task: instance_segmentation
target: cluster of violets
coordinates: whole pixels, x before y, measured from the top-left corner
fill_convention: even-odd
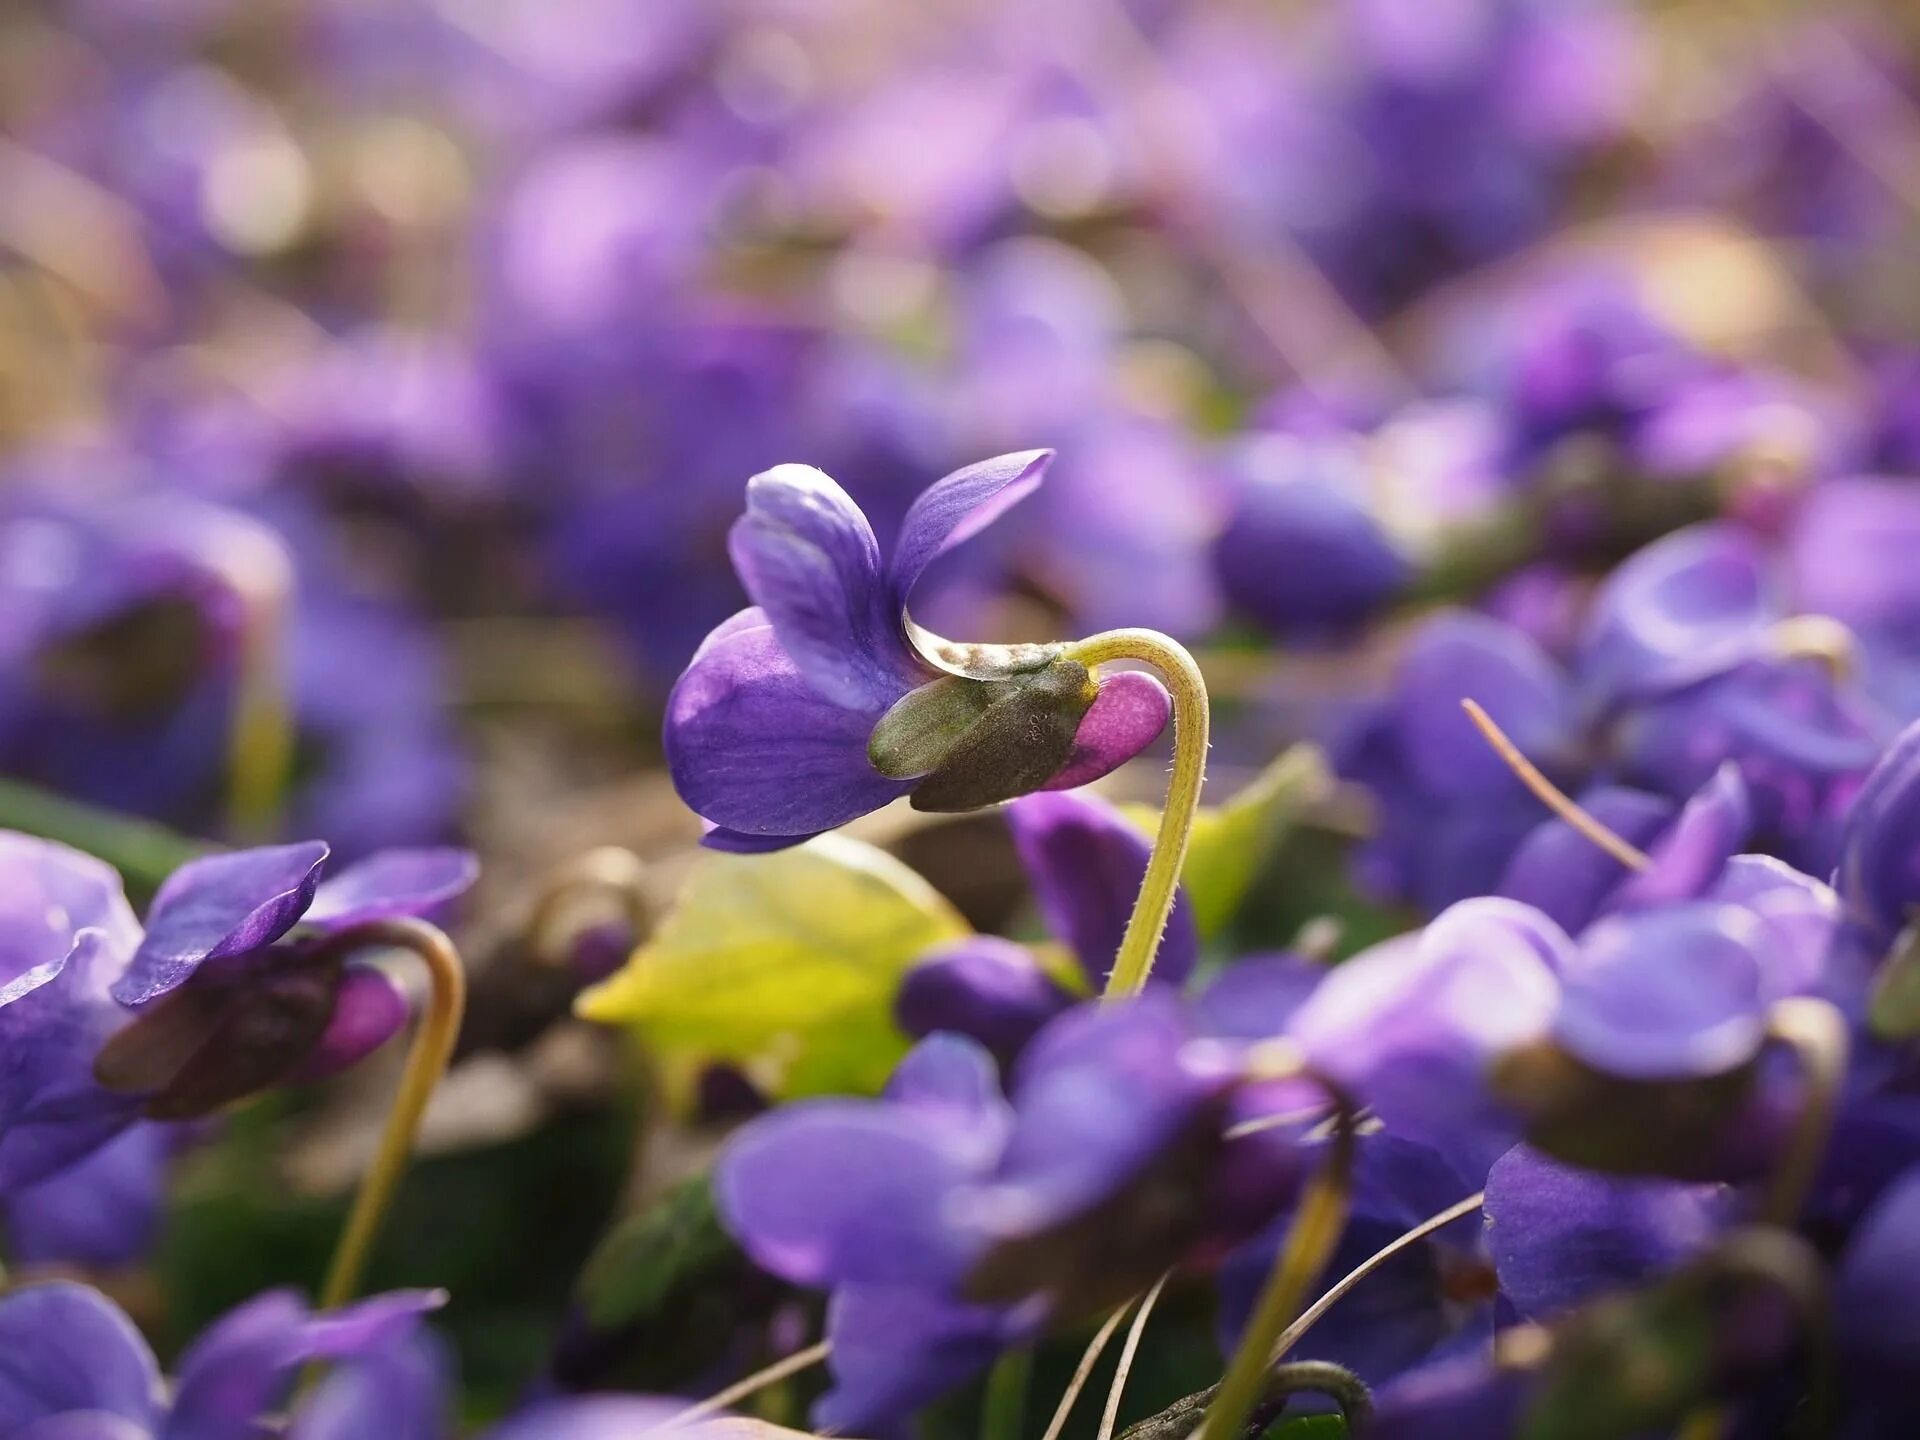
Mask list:
[[[174,868],[138,917],[113,869],[76,849],[0,828],[0,1227],[15,1266],[111,1269],[151,1250],[172,1157],[237,1102],[340,1075],[407,1029],[419,1004],[397,979],[408,921],[441,916],[475,878],[460,840],[476,762],[459,706],[502,621],[597,621],[710,848],[749,856],[805,843],[898,800],[937,814],[1000,808],[1049,942],[980,935],[918,958],[893,1001],[910,1049],[883,1094],[753,1104],[711,1174],[721,1222],[756,1267],[823,1303],[829,1382],[809,1418],[838,1435],[901,1434],[1012,1355],[1077,1337],[1165,1284],[1209,1307],[1224,1358],[1275,1344],[1270,1403],[1339,1405],[1356,1436],[1907,1436],[1920,1420],[1920,623],[1920,319],[1885,299],[1912,247],[1911,199],[1888,181],[1884,137],[1911,134],[1920,83],[1888,24],[1781,18],[1747,53],[1691,59],[1662,16],[1618,0],[1361,0],[1307,7],[1117,0],[904,7],[626,0],[435,3],[63,0],[0,14],[0,133],[0,291],[0,475],[0,826],[52,794],[235,844]],[[0,1436],[8,1440],[442,1440],[458,1431],[458,1382],[426,1291],[325,1308],[269,1291],[213,1326],[169,1368],[104,1292],[61,1279],[0,1294]],[[931,630],[998,636],[1156,628],[1253,681],[1216,717],[1220,757],[1264,760],[1283,736],[1323,743],[1356,810],[1351,887],[1403,933],[1332,963],[1321,945],[1239,954],[1173,893],[1137,991],[1119,972],[1154,887],[1154,844],[1090,786],[1191,728],[1193,696],[1081,642],[959,643]],[[555,1387],[485,1433],[492,1440],[596,1440],[699,1428],[680,1401]],[[1359,1278],[1284,1334],[1270,1333],[1274,1277],[1306,1263],[1315,1292]],[[1302,1249],[1332,1194],[1342,1218],[1323,1255]],[[1732,272],[1718,310],[1681,288]]]

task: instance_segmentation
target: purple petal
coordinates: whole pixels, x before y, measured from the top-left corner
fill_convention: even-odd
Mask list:
[[[1006,807],[1005,814],[1017,850],[1051,930],[1072,947],[1093,987],[1100,987],[1114,963],[1152,851],[1149,840],[1108,803],[1082,794],[1042,793],[1020,798]],[[1153,973],[1154,980],[1177,985],[1189,975],[1198,957],[1199,939],[1189,900],[1180,890]]]
[[[1011,1061],[1041,1027],[1071,1003],[1073,997],[1046,973],[1027,947],[993,936],[977,936],[925,955],[905,977],[895,1003],[895,1016],[902,1029],[918,1038],[945,1031],[971,1037],[1004,1063]]]
[[[887,779],[871,768],[866,745],[877,714],[844,709],[823,698],[801,675],[770,627],[739,630],[713,646],[678,681],[669,699],[665,731],[666,760],[679,794],[693,811],[725,830],[753,836],[804,836],[833,828],[909,792],[913,783]]]
[[[478,859],[471,851],[448,847],[384,849],[320,883],[301,923],[330,933],[376,919],[430,915],[471,888],[478,875]]]
[[[603,1394],[540,1402],[485,1433],[485,1440],[642,1440],[688,1407],[684,1401],[651,1399],[638,1396]],[[709,1428],[701,1423],[676,1427],[674,1433],[688,1440],[706,1440]]]
[[[1603,920],[1584,937],[1577,959],[1564,972],[1565,989],[1553,1032],[1567,1052],[1606,1073],[1633,1080],[1694,1078],[1724,1073],[1754,1057],[1763,1042],[1766,1028],[1761,953],[1769,938],[1754,915],[1735,906],[1693,902],[1646,913]]]
[[[1704,899],[1737,905],[1753,914],[1771,935],[1771,943],[1763,947],[1763,996],[1769,1003],[1788,995],[1821,993],[1842,921],[1840,899],[1830,887],[1769,856],[1741,855],[1730,858]]]
[[[144,1123],[135,1125],[88,1156],[35,1185],[21,1188],[5,1199],[4,1210],[10,1257],[21,1264],[60,1264],[104,1268],[127,1266],[145,1257],[159,1233],[167,1165],[178,1137],[172,1127]]]
[[[1398,1377],[1377,1394],[1374,1417],[1365,1429],[1370,1440],[1430,1440],[1434,1437],[1507,1437],[1520,1434],[1531,1376],[1520,1368],[1496,1366],[1486,1345],[1473,1354],[1438,1360]]]
[[[1920,721],[1904,729],[1869,773],[1846,818],[1835,885],[1849,906],[1890,934],[1904,924],[1909,908],[1920,902]]]
[[[960,1154],[981,1165],[991,1164],[1003,1149],[1012,1114],[1001,1092],[996,1061],[982,1045],[959,1034],[939,1034],[922,1041],[906,1056],[890,1078],[883,1097],[891,1104],[925,1116],[930,1122],[939,1126],[956,1154]]]
[[[0,1431],[10,1434],[34,1422],[73,1411],[99,1411],[134,1422],[145,1433],[158,1422],[157,1403],[162,1379],[150,1348],[127,1316],[97,1291],[83,1285],[61,1282],[25,1287],[0,1299]]]
[[[795,835],[752,835],[703,821],[703,833],[699,843],[703,847],[720,853],[743,854],[765,854],[791,848],[815,837],[818,832]]]
[[[1730,667],[1751,656],[1773,622],[1782,617],[1784,607],[1763,549],[1752,536],[1730,524],[1707,524],[1678,531],[1646,547],[1618,568],[1596,597],[1582,651],[1580,673],[1591,700],[1602,707],[1681,686]]]
[[[1462,708],[1463,699],[1476,700],[1528,758],[1550,771],[1572,732],[1573,718],[1567,683],[1553,660],[1522,632],[1482,616],[1460,612],[1440,616],[1422,628],[1400,665],[1393,698],[1393,732],[1406,764],[1428,795],[1480,798],[1518,790],[1519,782],[1473,725]]]
[[[1754,827],[1748,790],[1736,766],[1722,765],[1711,780],[1690,798],[1670,828],[1650,847],[1650,866],[1626,879],[1615,891],[1608,908],[1621,911],[1638,910],[1699,897],[1717,881],[1728,860],[1748,841]]]
[[[1219,1038],[1258,1040],[1281,1036],[1292,1016],[1320,984],[1328,972],[1325,966],[1294,953],[1246,956],[1220,970],[1193,1000],[1191,1010],[1197,1030]]]
[[[139,1099],[108,1092],[94,1080],[93,1061],[106,1039],[127,1021],[127,1012],[111,1000],[108,989],[124,960],[103,930],[83,930],[75,947],[54,979],[0,1010],[0,1195],[48,1178],[109,1140],[137,1118]]]
[[[928,488],[915,501],[905,516],[886,578],[896,611],[905,610],[910,593],[926,568],[943,553],[976,534],[1038,487],[1055,454],[1050,450],[1035,450],[998,456],[957,470]]]
[[[1119,671],[1101,678],[1095,700],[1078,725],[1067,762],[1045,785],[1048,790],[1071,790],[1105,777],[1146,748],[1165,729],[1172,712],[1172,700],[1164,685],[1155,677],[1139,671]]]
[[[1787,549],[1797,607],[1807,613],[1832,616],[1859,630],[1910,626],[1920,619],[1920,571],[1913,559],[1920,542],[1920,493],[1909,479],[1833,478],[1809,489],[1797,509]]]
[[[283,1078],[286,1084],[312,1083],[331,1077],[358,1063],[405,1029],[412,1015],[412,1004],[404,987],[388,972],[375,966],[348,964],[335,995],[333,1012],[322,1035],[307,1056]]]
[[[1634,1285],[1671,1270],[1705,1246],[1731,1217],[1730,1193],[1723,1187],[1603,1176],[1561,1164],[1523,1145],[1505,1154],[1489,1171],[1484,1208],[1489,1245],[1504,1294],[1530,1319],[1551,1315],[1607,1291]]]
[[[919,668],[906,648],[900,618],[883,579],[878,545],[865,516],[835,481],[814,467],[788,464],[758,474],[748,482],[746,514],[733,526],[728,546],[744,586],[766,615],[800,676],[826,699],[849,709],[883,708],[914,683]]]
[[[942,1395],[989,1368],[1004,1347],[1019,1338],[1019,1330],[1005,1311],[954,1302],[927,1290],[855,1284],[838,1290],[828,1308],[828,1335],[833,1347],[829,1363],[836,1385],[815,1404],[811,1419],[816,1427],[837,1433],[868,1434],[887,1431]]]
[[[826,1100],[799,1103],[749,1123],[731,1140],[715,1172],[716,1201],[728,1228],[759,1265],[797,1284],[822,1286],[849,1282],[939,1284],[958,1278],[971,1254],[946,1219],[949,1199],[970,1172],[970,1142],[956,1143],[924,1114],[877,1102]]]
[[[182,866],[161,886],[148,916],[147,933],[124,977],[113,988],[114,998],[127,1005],[146,1003],[181,984],[203,963],[261,948],[284,935],[311,906],[329,850],[323,842],[314,841],[207,856]]]
[[[1460,903],[1444,912],[1422,932],[1382,943],[1334,968],[1295,1015],[1288,1031],[1312,1064],[1376,1110],[1389,1129],[1486,1152],[1484,1164],[1508,1148],[1510,1121],[1486,1094],[1485,1073],[1498,1055],[1542,1038],[1548,1032],[1559,996],[1557,974],[1573,957],[1572,943],[1543,914],[1509,900],[1479,899]]]
[[[449,1359],[440,1343],[424,1331],[333,1369],[300,1405],[288,1431],[288,1440],[363,1440],[376,1434],[384,1440],[445,1440],[452,1383]]]
[[[1912,1356],[1920,1350],[1920,1169],[1911,1169],[1885,1190],[1855,1230],[1836,1274],[1834,1312],[1847,1358],[1883,1384],[1890,1382],[1897,1394],[1911,1396]],[[1905,1429],[1885,1433],[1911,1433]]]
[[[1498,895],[1537,907],[1570,933],[1583,929],[1630,874],[1619,861],[1565,821],[1555,817],[1539,823],[1515,853],[1498,887]],[[1622,787],[1604,786],[1579,796],[1581,807],[1603,826],[1638,847],[1649,844],[1674,815],[1674,803],[1664,797]]]
[[[111,945],[128,954],[138,942],[139,927],[127,903],[118,873],[102,862],[70,848],[23,834],[0,831],[0,1006],[7,1005],[54,979],[75,945],[77,932],[89,928],[102,929]]]

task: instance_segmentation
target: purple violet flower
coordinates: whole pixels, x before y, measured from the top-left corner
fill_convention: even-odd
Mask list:
[[[1084,668],[1061,660],[1055,648],[952,646],[917,629],[905,614],[909,592],[930,563],[1038,486],[1051,454],[1039,450],[995,458],[955,472],[925,492],[909,511],[891,562],[885,566],[866,518],[834,481],[811,466],[786,465],[761,473],[749,484],[747,513],[734,525],[729,548],[754,605],[721,625],[702,643],[669,699],[665,733],[667,763],[683,800],[718,829],[710,844],[740,835],[796,843],[908,794],[925,809],[970,809],[1034,790],[1086,784],[1133,756],[1165,726],[1171,703],[1158,681],[1130,672],[1094,684]]]

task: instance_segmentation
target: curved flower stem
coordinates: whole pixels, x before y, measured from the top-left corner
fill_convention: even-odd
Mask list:
[[[555,967],[564,963],[564,945],[557,937],[566,908],[584,895],[601,894],[618,903],[637,944],[652,930],[655,916],[646,884],[646,865],[634,852],[619,846],[601,846],[572,858],[551,875],[535,903],[526,927],[536,958]]]
[[[365,1176],[335,1250],[319,1299],[322,1309],[343,1305],[356,1293],[365,1264],[407,1164],[418,1128],[432,1093],[448,1068],[465,1009],[466,979],[460,956],[448,937],[436,927],[415,919],[395,919],[367,923],[342,934],[337,943],[358,946],[382,946],[411,951],[422,961],[431,979],[428,1002],[407,1057],[405,1069],[373,1163]]]
[[[1266,1392],[1272,1355],[1285,1330],[1298,1312],[1308,1288],[1326,1265],[1344,1231],[1349,1208],[1357,1141],[1356,1116],[1351,1106],[1338,1096],[1330,1151],[1322,1167],[1304,1189],[1284,1243],[1196,1437],[1200,1440],[1231,1440],[1239,1435],[1247,1418]]]
[[[1846,1021],[1831,1003],[1807,997],[1792,997],[1776,1002],[1769,1015],[1769,1034],[1795,1052],[1805,1078],[1806,1094],[1791,1144],[1771,1187],[1764,1215],[1771,1223],[1790,1228],[1797,1219],[1824,1157],[1838,1105],[1848,1060],[1849,1042]]]
[[[271,836],[280,818],[292,769],[294,745],[285,660],[287,619],[293,585],[292,565],[280,541],[262,527],[236,525],[222,535],[222,552],[211,563],[238,600],[242,611],[227,769],[227,820],[231,838],[242,842]]]
[[[1186,649],[1166,635],[1147,629],[1124,629],[1101,633],[1067,646],[1065,656],[1091,669],[1109,661],[1134,660],[1153,666],[1164,677],[1173,701],[1174,759],[1166,801],[1143,883],[1103,994],[1112,999],[1137,994],[1147,981],[1171,912],[1200,797],[1208,749],[1210,720],[1205,681],[1199,668]]]

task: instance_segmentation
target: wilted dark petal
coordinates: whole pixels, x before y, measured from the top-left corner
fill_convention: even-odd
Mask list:
[[[1093,704],[1080,719],[1066,763],[1046,782],[1045,790],[1067,790],[1086,785],[1110,773],[1145,749],[1165,729],[1172,712],[1172,699],[1159,679],[1140,671],[1120,671],[1101,677]]]
[[[1568,685],[1553,660],[1522,632],[1482,616],[1456,611],[1442,615],[1421,628],[1400,665],[1392,698],[1392,731],[1400,755],[1425,794],[1469,797],[1479,801],[1519,789],[1518,781],[1462,710],[1462,700],[1475,699],[1528,758],[1550,771],[1568,743],[1574,722]]]
[[[1564,989],[1554,1036],[1565,1051],[1606,1074],[1632,1080],[1681,1079],[1726,1074],[1754,1058],[1766,1032],[1762,952],[1770,938],[1755,916],[1738,906],[1692,903],[1599,922],[1584,938],[1576,960],[1563,970]]]
[[[1920,903],[1920,724],[1919,720],[1904,730],[1870,771],[1846,819],[1835,885],[1849,908],[1874,922],[1889,936],[1903,924],[1911,907]]]
[[[1649,867],[1624,879],[1605,908],[1625,912],[1698,898],[1716,883],[1728,861],[1746,844],[1753,830],[1753,816],[1747,788],[1736,766],[1723,765],[1707,783],[1689,799],[1672,825],[1649,846]]]
[[[152,1119],[198,1118],[282,1080],[315,1050],[332,1019],[342,974],[341,961],[322,952],[281,947],[249,959],[203,968],[191,981],[145,1007],[101,1049],[94,1070],[101,1083],[117,1093],[143,1095],[145,1113]]]
[[[916,680],[921,669],[909,652],[882,573],[878,546],[866,517],[835,481],[811,466],[787,464],[758,474],[748,483],[746,512],[731,530],[729,549],[744,587],[767,616],[800,677],[825,699],[844,708],[878,711]]]
[[[301,920],[304,925],[331,932],[375,919],[431,915],[469,889],[478,875],[478,860],[471,851],[450,847],[385,849],[324,880],[317,888],[312,904]]]
[[[19,1189],[5,1200],[2,1210],[10,1257],[25,1265],[61,1264],[103,1268],[127,1266],[145,1258],[158,1234],[165,1197],[166,1168],[177,1138],[171,1127],[140,1122],[84,1158],[39,1183]]]
[[[1244,956],[1218,971],[1193,1000],[1191,1007],[1194,1026],[1203,1034],[1230,1039],[1261,1040],[1281,1035],[1295,1013],[1320,984],[1328,972],[1327,967],[1296,953]]]
[[[329,850],[323,842],[314,841],[207,856],[182,866],[161,887],[148,914],[146,935],[124,977],[113,986],[114,998],[127,1005],[143,1004],[176,987],[206,961],[243,954],[276,941],[296,924],[312,903]]]
[[[974,536],[1039,486],[1055,453],[1044,449],[1000,455],[950,473],[921,494],[907,512],[886,575],[895,610],[904,611],[912,589],[927,567],[944,552]]]
[[[927,1115],[876,1101],[824,1100],[795,1104],[749,1123],[731,1140],[715,1171],[715,1198],[728,1228],[759,1265],[797,1284],[825,1286],[851,1282],[937,1285],[955,1279],[969,1259],[969,1249],[947,1218],[950,1199],[972,1170],[974,1145],[965,1137],[959,1144]]]
[[[364,1059],[406,1028],[413,1008],[405,989],[391,973],[376,966],[348,963],[335,992],[333,1012],[323,1032],[304,1058],[284,1076],[288,1083],[311,1083],[335,1075]]]
[[[1565,1165],[1524,1145],[1504,1155],[1488,1172],[1485,1206],[1488,1242],[1504,1293],[1526,1318],[1541,1318],[1616,1288],[1634,1285],[1674,1268],[1704,1247],[1734,1217],[1732,1193],[1722,1186],[1610,1177]]]
[[[1485,1075],[1497,1056],[1546,1035],[1559,999],[1558,972],[1571,961],[1573,945],[1543,914],[1508,900],[1483,899],[1463,902],[1446,911],[1420,933],[1385,942],[1334,968],[1294,1016],[1288,1030],[1315,1068],[1341,1082],[1355,1099],[1374,1108],[1390,1128],[1447,1149],[1479,1153],[1486,1164],[1508,1147],[1513,1121],[1487,1092]]]
[[[1100,988],[1113,966],[1148,864],[1152,846],[1144,833],[1107,802],[1082,794],[1043,793],[1013,801],[1004,812],[1018,852],[1050,929],[1072,947],[1093,988]],[[1151,978],[1176,986],[1190,974],[1198,955],[1199,938],[1191,907],[1183,888],[1178,894]]]
[[[840,709],[807,684],[769,627],[738,630],[706,651],[676,684],[668,703],[665,731],[666,760],[677,790],[690,809],[725,830],[749,836],[805,836],[833,828],[905,794],[912,785],[880,775],[867,760],[868,739],[877,714]]]
[[[1759,541],[1731,524],[1706,524],[1678,531],[1644,548],[1617,569],[1595,598],[1578,670],[1589,701],[1604,707],[1678,687],[1739,664],[1756,653],[1769,626],[1784,614],[1783,599]]]
[[[948,1031],[973,1038],[1004,1064],[1009,1063],[1044,1024],[1072,1003],[1072,996],[1042,968],[1029,948],[995,936],[977,936],[925,955],[905,977],[895,1003],[895,1017],[904,1030],[917,1037]]]
[[[1023,1339],[1023,1328],[1005,1310],[959,1303],[924,1289],[860,1284],[838,1288],[828,1308],[828,1337],[833,1347],[829,1363],[835,1384],[816,1404],[811,1417],[816,1427],[844,1434],[868,1434],[886,1431],[937,1398],[989,1368],[1004,1347]]]
[[[111,947],[129,954],[139,939],[139,927],[125,898],[118,873],[102,862],[63,845],[12,832],[0,831],[0,1007],[55,978],[74,945],[76,932],[91,927],[104,931]]]
[[[1569,932],[1582,930],[1599,912],[1610,895],[1627,880],[1629,872],[1617,860],[1567,822],[1556,817],[1539,823],[1514,854],[1499,885],[1499,895],[1536,907]],[[1579,805],[1598,823],[1635,846],[1646,847],[1675,815],[1674,803],[1663,797],[1623,787],[1603,786],[1579,795]]]
[[[59,1282],[24,1287],[0,1299],[0,1429],[10,1435],[44,1419],[76,1411],[97,1411],[135,1423],[143,1435],[157,1427],[161,1376],[153,1354],[135,1326],[121,1310],[93,1288],[73,1283]]]

